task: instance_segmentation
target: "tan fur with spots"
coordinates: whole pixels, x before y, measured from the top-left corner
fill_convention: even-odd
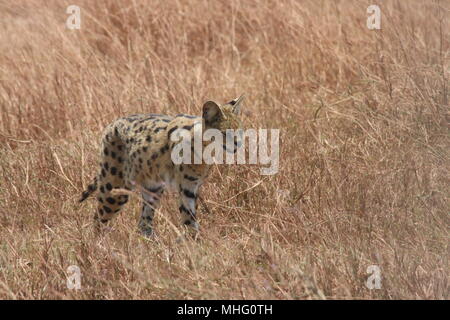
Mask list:
[[[175,187],[179,194],[179,207],[183,223],[197,230],[196,211],[198,191],[207,176],[211,165],[201,164],[184,164],[176,165],[172,162],[171,153],[175,143],[170,140],[170,134],[180,128],[193,132],[195,123],[201,123],[203,130],[211,128],[218,129],[224,133],[226,129],[241,129],[240,109],[243,96],[220,106],[216,102],[209,101],[204,104],[202,117],[186,115],[171,116],[152,114],[139,114],[117,119],[105,128],[101,142],[100,155],[100,165],[98,173],[81,197],[80,203],[97,190],[98,209],[94,217],[98,227],[107,223],[118,215],[129,196],[113,194],[112,190],[116,188],[123,188],[131,190],[137,185],[143,186],[143,205],[139,225],[140,231],[147,236],[152,235],[152,223],[155,211],[158,207],[160,198],[165,188],[170,185]]]

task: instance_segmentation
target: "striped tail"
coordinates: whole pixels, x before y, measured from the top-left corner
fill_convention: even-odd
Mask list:
[[[95,177],[92,182],[92,183],[88,185],[87,190],[83,191],[83,192],[79,201],[80,203],[87,199],[91,194],[97,190],[97,177]]]

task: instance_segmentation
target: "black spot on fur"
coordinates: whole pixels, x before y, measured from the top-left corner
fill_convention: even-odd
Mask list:
[[[155,188],[146,188],[146,190],[152,193],[158,193],[164,188],[161,186],[159,186]]]
[[[106,200],[108,203],[113,204],[117,201],[113,198],[111,196],[110,198],[109,196]]]
[[[168,127],[165,126],[163,127],[156,127],[158,128],[154,129],[154,133],[156,133],[162,130],[164,130]]]
[[[115,167],[111,167],[111,170],[110,171],[112,175],[116,175],[117,173],[117,168]]]
[[[196,177],[190,176],[185,174],[184,177],[186,179],[190,181],[195,181],[199,179]]]
[[[168,132],[168,136],[170,139],[170,136],[174,131],[178,129],[178,127],[174,126],[176,127],[171,128]]]
[[[169,147],[167,144],[160,149],[161,154],[165,153],[169,148]]]
[[[86,191],[82,192],[82,195],[80,200],[78,201],[81,202],[82,202],[89,197],[90,193],[89,191]]]
[[[109,183],[106,184],[106,189],[109,191],[111,191],[113,187],[111,187],[113,186]]]
[[[195,214],[193,213],[189,210],[183,205],[182,204],[179,208],[180,212],[182,212],[190,216],[192,220],[196,220]]]
[[[196,196],[193,192],[189,191],[191,190],[183,189],[183,193],[186,197],[193,198],[194,198],[195,200]]]
[[[107,206],[103,206],[103,210],[107,213],[111,213],[112,211],[112,209]]]
[[[183,206],[185,205],[181,205],[179,208],[180,211],[183,212],[188,213],[189,215],[189,211]]]

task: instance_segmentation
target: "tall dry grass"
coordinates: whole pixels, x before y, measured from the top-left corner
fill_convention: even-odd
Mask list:
[[[0,6],[0,298],[15,299],[171,299],[175,298],[222,299],[343,299],[448,299],[449,176],[449,15],[449,1],[294,1],[131,1],[75,1],[81,7],[81,30],[67,30],[65,9],[74,1],[1,1]],[[201,192],[211,213],[200,212],[201,240],[175,243],[179,219],[174,197],[165,198],[157,219],[158,242],[146,241],[135,232],[140,204],[135,196],[115,223],[112,231],[97,239],[92,231],[93,200],[79,206],[76,199],[96,170],[97,146],[102,128],[116,117],[139,112],[199,114],[202,103],[208,99],[223,101],[246,93],[245,120],[248,127],[281,128],[280,173],[264,178],[255,165],[216,168]],[[382,8],[382,30],[367,30],[367,6],[375,2]],[[66,288],[67,267],[77,265],[82,271],[82,289],[77,291]],[[381,267],[382,288],[370,291],[365,285],[370,264]]]

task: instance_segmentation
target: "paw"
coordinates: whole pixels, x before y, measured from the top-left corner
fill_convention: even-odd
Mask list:
[[[141,229],[140,231],[141,235],[147,238],[151,238],[155,237],[155,234],[152,228],[144,228],[146,229]]]
[[[184,224],[190,231],[191,232],[195,232],[195,233],[199,232],[199,224],[195,221],[190,220],[186,220],[184,223]]]
[[[154,231],[152,227],[147,225],[140,225],[139,227],[139,231],[141,235],[145,238],[150,239],[155,239],[156,236]]]

